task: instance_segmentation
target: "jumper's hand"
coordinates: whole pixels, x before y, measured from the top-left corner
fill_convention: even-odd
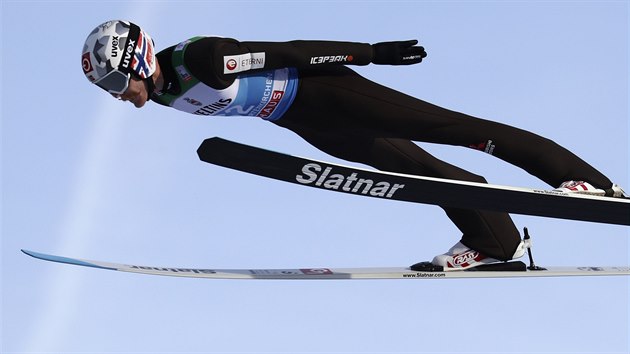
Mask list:
[[[404,41],[384,42],[373,44],[373,56],[372,63],[376,64],[397,65],[407,65],[420,63],[427,54],[423,46],[415,46],[419,42],[416,40],[410,40],[408,41]]]

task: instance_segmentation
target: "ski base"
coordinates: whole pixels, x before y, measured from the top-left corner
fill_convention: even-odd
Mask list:
[[[527,277],[558,277],[581,276],[625,276],[630,275],[630,267],[625,266],[617,267],[549,267],[543,270],[499,271],[489,271],[485,270],[440,272],[436,271],[415,271],[407,267],[330,268],[265,269],[209,269],[143,266],[88,260],[58,256],[30,251],[22,250],[25,254],[41,260],[108,270],[154,275],[194,278],[219,279],[229,279],[316,280],[387,279],[443,279],[466,278],[504,278]]]

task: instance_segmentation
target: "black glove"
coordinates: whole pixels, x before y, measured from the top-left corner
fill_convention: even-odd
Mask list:
[[[376,64],[397,65],[407,65],[420,63],[427,54],[422,46],[415,46],[419,42],[416,40],[405,41],[384,42],[373,44],[373,56],[372,63]]]

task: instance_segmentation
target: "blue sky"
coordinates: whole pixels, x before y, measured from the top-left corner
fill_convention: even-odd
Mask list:
[[[555,140],[602,170],[617,183],[630,189],[628,131],[628,1],[482,1],[321,2],[99,1],[2,1],[2,9],[2,318],[2,353],[334,353],[366,352],[433,353],[629,353],[629,278],[525,279],[428,281],[214,281],[133,275],[40,262],[20,253],[21,248],[73,257],[149,265],[220,268],[263,268],[397,266],[430,259],[448,248],[461,237],[438,207],[363,198],[302,188],[200,163],[195,151],[204,138],[216,136],[297,155],[339,162],[306,144],[290,132],[251,118],[201,118],[149,104],[141,110],[113,99],[85,79],[78,63],[84,39],[96,25],[113,18],[130,19],[150,32],[159,50],[196,35],[213,34],[247,40],[323,39],[373,42],[418,38],[430,54],[422,64],[409,67],[371,66],[356,69],[368,78],[445,107],[524,128]],[[628,227],[514,215],[518,227],[528,226],[534,239],[534,252],[539,265],[629,265]],[[491,183],[547,188],[540,180],[489,156],[471,150],[423,144],[434,155],[485,176]]]

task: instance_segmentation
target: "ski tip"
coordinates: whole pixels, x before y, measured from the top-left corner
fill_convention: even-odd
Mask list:
[[[93,263],[92,261],[86,261],[84,260],[47,254],[21,249],[22,252],[34,258],[46,261],[67,264],[104,269],[115,270],[117,269]]]
[[[224,142],[229,142],[229,140],[224,139],[216,136],[214,137],[207,138],[202,141],[202,146],[203,144],[207,145],[214,144],[218,144]]]
[[[206,157],[211,153],[213,149],[215,149],[217,144],[219,144],[226,140],[219,137],[211,137],[202,141],[201,145],[198,147],[197,152],[199,158],[203,161],[208,158]]]
[[[21,249],[22,252],[27,255],[37,259],[49,261],[61,261],[61,257],[59,257],[47,254],[37,252],[29,250],[23,249]],[[62,263],[66,263],[68,262],[64,262]]]
[[[24,249],[21,249],[21,253],[22,252],[27,255],[35,258],[39,258],[41,257],[37,257],[37,253],[35,252]]]

